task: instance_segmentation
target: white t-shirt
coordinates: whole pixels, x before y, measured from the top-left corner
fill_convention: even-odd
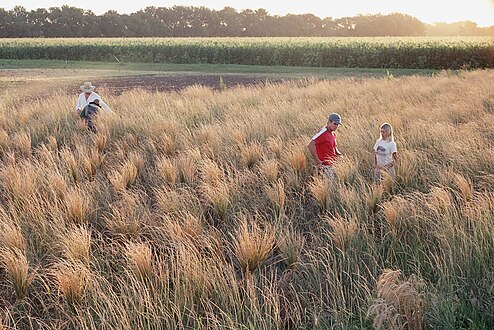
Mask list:
[[[395,142],[391,140],[385,140],[377,139],[377,140],[374,146],[375,153],[377,162],[377,166],[383,166],[389,164],[393,161],[392,154],[398,151]]]
[[[92,92],[86,101],[85,93],[81,93],[77,101],[76,107],[76,111],[78,110],[82,110],[86,105],[93,101],[97,99],[99,100],[99,105],[106,111],[111,112],[111,110],[108,105],[104,102],[98,94],[94,92]]]

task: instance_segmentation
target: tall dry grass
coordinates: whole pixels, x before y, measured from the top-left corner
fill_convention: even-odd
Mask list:
[[[493,158],[494,120],[492,112],[494,73],[490,71],[443,72],[431,77],[407,77],[390,79],[352,79],[296,81],[215,91],[196,85],[174,94],[132,90],[116,96],[100,90],[115,112],[97,117],[98,134],[89,134],[74,113],[61,111],[73,103],[73,96],[60,92],[31,102],[8,99],[0,103],[0,267],[1,307],[6,326],[13,329],[42,328],[121,329],[161,328],[254,329],[307,328],[311,329],[392,328],[426,329],[493,328],[494,238]],[[336,165],[337,180],[329,181],[317,173],[305,144],[323,126],[330,111],[342,114],[344,125],[338,128],[338,147],[346,156]],[[375,185],[372,174],[372,147],[383,121],[394,126],[399,158],[396,180]]]

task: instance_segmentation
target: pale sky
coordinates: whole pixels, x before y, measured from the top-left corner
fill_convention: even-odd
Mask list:
[[[65,4],[71,6],[90,10],[99,15],[109,10],[115,10],[121,14],[135,12],[148,6],[163,7],[171,7],[175,5],[198,6],[203,6],[211,9],[220,10],[227,6],[232,7],[238,11],[245,9],[266,9],[270,15],[278,15],[311,13],[321,18],[329,17],[336,18],[347,16],[355,16],[359,14],[386,14],[397,12],[413,16],[425,23],[444,22],[449,23],[466,20],[475,22],[481,27],[494,26],[494,0],[362,0],[343,0],[339,1],[323,0],[278,0],[274,1],[244,0],[143,0],[139,1],[111,0],[87,0],[83,1],[67,0],[1,0],[0,7],[9,10],[18,5],[22,6],[29,10],[40,8],[59,7]]]

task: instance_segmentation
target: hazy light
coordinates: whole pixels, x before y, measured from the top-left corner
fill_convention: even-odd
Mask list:
[[[134,1],[108,0],[104,1],[88,0],[82,2],[74,0],[3,0],[0,7],[9,10],[18,5],[22,6],[29,10],[39,8],[59,7],[65,4],[74,7],[88,9],[99,15],[109,10],[115,10],[120,13],[133,13],[148,6],[165,7],[171,7],[175,5],[198,6],[203,6],[211,9],[220,10],[227,6],[232,7],[239,11],[246,9],[266,9],[270,15],[278,15],[311,13],[321,18],[329,17],[336,18],[351,16],[371,14],[387,14],[395,12],[411,15],[425,23],[444,22],[449,23],[468,20],[475,22],[480,26],[494,26],[494,0],[472,0],[466,1],[432,0],[346,0],[339,2],[315,0],[294,0],[276,1],[254,0],[173,0],[163,1],[153,0]]]

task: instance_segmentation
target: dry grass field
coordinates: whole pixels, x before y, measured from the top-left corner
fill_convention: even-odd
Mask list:
[[[25,98],[27,85],[17,93],[13,85],[0,98],[0,318],[4,329],[494,329],[494,81],[494,71],[444,72],[432,77],[417,76],[381,79],[290,82],[216,90],[196,85],[177,92],[126,91],[118,95],[101,88],[98,92],[115,112],[97,117],[97,134],[89,133],[73,111],[76,95],[60,90]],[[333,184],[317,174],[306,146],[311,136],[325,124],[328,112],[340,112],[344,125],[338,129],[338,144],[345,157],[337,165],[338,181]],[[400,160],[396,182],[372,183],[372,148],[382,122],[393,124]]]

